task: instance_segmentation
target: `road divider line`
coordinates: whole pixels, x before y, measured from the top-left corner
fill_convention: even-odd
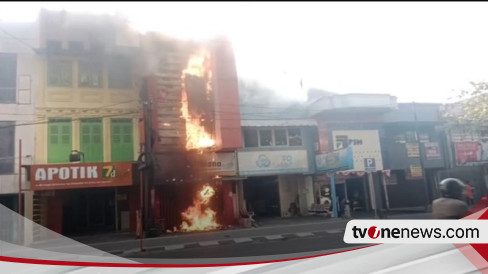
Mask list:
[[[299,233],[297,233],[295,234],[299,237],[307,237],[314,236],[314,233],[310,232],[303,232]]]
[[[199,242],[199,245],[202,246],[210,246],[219,245],[219,242],[217,241],[206,241],[202,242]]]
[[[285,238],[281,235],[268,235],[270,236],[266,236],[264,237],[268,240],[277,240]]]
[[[172,250],[183,249],[186,247],[182,244],[178,244],[180,245],[170,245],[164,246],[164,249],[167,250]]]
[[[237,238],[233,239],[235,241],[233,242],[240,243],[251,242],[254,240],[251,238]]]

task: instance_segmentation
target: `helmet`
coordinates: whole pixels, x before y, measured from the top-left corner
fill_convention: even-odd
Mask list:
[[[449,178],[442,180],[439,184],[440,190],[443,197],[458,199],[462,199],[462,195],[465,188],[465,184],[460,180],[455,178]]]

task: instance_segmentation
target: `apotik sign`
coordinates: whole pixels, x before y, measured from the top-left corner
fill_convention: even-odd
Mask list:
[[[29,167],[30,174],[31,190],[37,190],[71,189],[78,188],[105,187],[124,186],[128,186],[133,184],[133,164],[129,162],[118,162],[116,163],[90,163],[68,164],[42,165],[33,165]]]

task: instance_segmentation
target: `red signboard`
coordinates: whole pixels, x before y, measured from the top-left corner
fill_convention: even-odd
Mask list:
[[[479,142],[473,141],[468,141],[466,142],[457,142],[455,143],[455,147],[456,161],[458,165],[463,165],[482,161],[481,156],[482,152],[482,148]]]
[[[118,162],[116,163],[86,163],[64,164],[38,165],[34,165],[30,166],[30,181],[32,190],[44,190],[67,189],[103,187],[128,186],[133,184],[133,172],[132,170],[133,164],[129,162]]]

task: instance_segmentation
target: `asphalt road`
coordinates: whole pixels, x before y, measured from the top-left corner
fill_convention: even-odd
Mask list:
[[[245,257],[252,256],[278,255],[305,252],[320,251],[324,251],[332,249],[347,248],[354,248],[362,245],[353,245],[344,243],[342,234],[331,235],[306,238],[287,239],[272,241],[260,241],[249,243],[233,244],[214,246],[189,248],[187,249],[146,252],[137,254],[131,254],[131,258],[217,258]]]
[[[322,231],[338,229],[344,229],[346,225],[346,221],[341,220],[334,222],[322,222],[304,223],[292,224],[281,226],[265,226],[256,228],[231,230],[225,231],[217,231],[203,232],[191,234],[185,234],[177,235],[167,234],[161,237],[144,239],[144,247],[149,248],[167,245],[171,245],[209,241],[214,241],[227,240],[237,238],[257,237],[261,236],[285,234],[303,232]],[[101,238],[98,243],[95,237],[92,239],[87,239],[87,241],[80,241],[95,248],[109,252],[116,250],[127,250],[137,248],[139,247],[140,241],[133,238],[110,242],[104,242]]]

